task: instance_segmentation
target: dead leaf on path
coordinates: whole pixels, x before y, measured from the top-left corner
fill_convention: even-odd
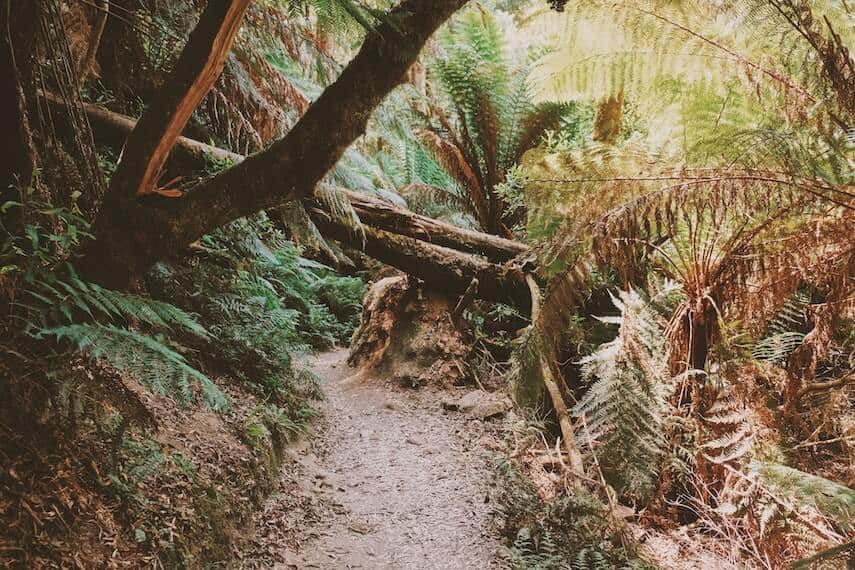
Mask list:
[[[370,526],[364,523],[358,522],[350,524],[349,529],[357,533],[362,534],[369,534],[372,530]]]

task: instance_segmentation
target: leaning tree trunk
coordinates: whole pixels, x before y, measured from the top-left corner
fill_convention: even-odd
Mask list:
[[[158,182],[172,148],[194,112],[221,73],[244,14],[251,0],[209,0],[197,26],[193,31],[172,72],[127,139],[121,160],[111,181],[110,194],[113,198],[144,195],[156,191]]]
[[[465,4],[467,0],[405,0],[383,17],[383,23],[370,33],[359,52],[332,85],[326,89],[285,137],[265,150],[205,181],[181,197],[171,198],[147,194],[143,182],[152,180],[160,159],[154,160],[152,154],[162,154],[163,144],[141,141],[131,159],[137,164],[128,168],[135,176],[125,175],[110,188],[94,228],[96,239],[84,252],[81,268],[87,276],[113,287],[124,288],[141,275],[154,263],[185,247],[206,233],[238,218],[312,194],[316,185],[338,161],[346,149],[365,131],[370,115],[394,87],[400,84],[428,38],[452,13]],[[186,85],[188,78],[174,73],[166,83],[163,99],[175,100],[176,85]],[[178,63],[201,42],[193,39],[211,35],[211,26],[205,26],[200,33],[194,32]],[[166,130],[137,127],[141,132],[178,134],[169,121]],[[140,121],[158,125],[157,119],[146,119],[155,111],[152,105]],[[190,88],[197,93],[195,76]],[[142,188],[144,196],[134,196]],[[221,42],[208,42],[218,47]]]
[[[585,476],[583,459],[576,440],[575,433],[569,412],[560,389],[553,373],[553,366],[557,367],[555,355],[552,348],[551,339],[544,339],[547,341],[538,343],[537,364],[540,370],[541,379],[549,396],[562,434],[563,446],[568,456],[571,473],[575,476],[574,484],[579,485]],[[541,312],[542,300],[540,289],[533,276],[527,274],[526,281],[531,298],[532,316],[531,334],[541,334],[542,328]]]
[[[461,228],[393,205],[376,198],[338,187],[335,191],[345,195],[363,223],[395,233],[411,237],[434,244],[484,256],[495,262],[506,261],[529,251],[529,247],[520,242],[481,232]],[[245,160],[245,156],[182,136],[176,139],[170,158],[170,169],[175,171],[203,169],[211,158],[236,164]],[[120,150],[137,122],[130,117],[108,110],[93,104],[84,103],[83,107],[99,143]],[[64,112],[66,108],[64,101],[50,93],[43,93],[42,97],[59,112]]]

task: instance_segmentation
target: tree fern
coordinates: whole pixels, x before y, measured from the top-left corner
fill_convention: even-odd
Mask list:
[[[440,34],[439,43],[442,54],[433,60],[430,68],[452,112],[448,114],[438,101],[429,109],[426,128],[415,131],[420,143],[429,150],[435,160],[456,183],[451,189],[465,200],[469,212],[486,232],[510,234],[508,226],[515,224],[495,187],[504,181],[509,169],[517,163],[524,152],[537,145],[546,131],[559,127],[561,118],[574,110],[572,106],[560,103],[537,105],[532,103],[528,83],[528,61],[524,57],[515,62],[506,46],[503,33],[492,14],[482,9],[470,9],[454,19]]]
[[[659,462],[665,448],[664,421],[669,409],[667,400],[673,385],[668,373],[666,350],[661,329],[654,316],[637,293],[629,290],[612,299],[622,316],[608,318],[606,322],[613,322],[620,325],[618,337],[581,361],[583,377],[592,383],[572,412],[581,421],[583,437],[590,453],[594,454],[606,473],[624,493],[643,499],[650,494],[659,469]]]
[[[846,167],[845,133],[850,127],[845,117],[852,115],[851,87],[855,66],[843,46],[852,41],[850,15],[836,2],[807,3],[800,0],[758,0],[714,4],[698,2],[607,2],[589,0],[576,3],[564,18],[567,28],[558,40],[558,50],[543,57],[534,78],[544,96],[554,99],[594,99],[622,91],[645,108],[657,138],[684,152],[684,157],[701,163],[738,164],[749,167],[778,165],[780,169],[819,178],[841,186],[851,182],[852,170]],[[829,18],[826,29],[818,29],[823,16]]]

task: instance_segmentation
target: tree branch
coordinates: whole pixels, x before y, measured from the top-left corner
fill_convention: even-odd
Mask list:
[[[251,0],[209,0],[197,26],[193,31],[173,70],[137,124],[128,139],[121,159],[110,185],[109,193],[132,193],[139,196],[153,192],[172,148],[195,110],[221,73],[244,14]]]

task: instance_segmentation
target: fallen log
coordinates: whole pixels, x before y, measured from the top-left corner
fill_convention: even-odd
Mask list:
[[[82,106],[86,114],[98,143],[119,150],[123,149],[128,136],[136,125],[136,120],[127,116],[107,110],[100,106],[84,102]],[[243,160],[244,156],[185,137],[179,136],[170,155],[170,165],[175,169],[202,169],[213,159],[226,162],[237,163]],[[63,100],[52,93],[42,92],[41,96],[54,108],[64,112],[65,104]]]
[[[438,245],[485,256],[493,261],[506,261],[528,251],[528,247],[523,243],[490,234],[460,228],[410,211],[384,202],[378,199],[344,189],[340,189],[347,197],[362,222],[371,226]]]
[[[531,300],[524,274],[518,266],[510,264],[495,264],[480,257],[366,225],[358,232],[332,219],[323,210],[313,209],[310,214],[323,235],[346,244],[381,262],[396,268],[423,281],[438,290],[448,294],[463,295],[474,279],[478,280],[477,296],[482,299],[511,304],[527,311],[530,306]]]

